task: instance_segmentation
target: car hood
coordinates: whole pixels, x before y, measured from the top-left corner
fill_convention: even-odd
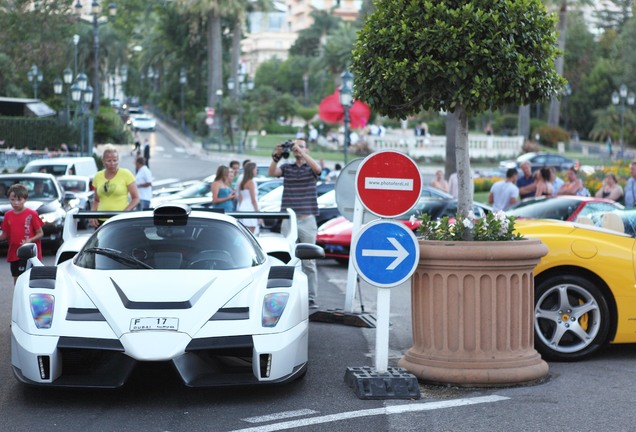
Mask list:
[[[82,294],[67,297],[71,303],[66,307],[79,308],[97,308],[118,337],[130,331],[131,319],[152,317],[175,318],[179,320],[178,332],[187,333],[192,338],[212,316],[231,301],[234,307],[237,303],[255,302],[257,296],[253,291],[259,284],[255,280],[266,275],[264,266],[229,271],[183,270],[96,270],[80,268],[69,262],[60,265],[69,272],[58,272],[58,280],[61,273],[65,286],[76,287],[87,296],[83,299]],[[250,307],[250,303],[239,306]]]
[[[52,212],[60,207],[60,203],[55,199],[51,199],[49,200],[38,200],[26,201],[25,206],[30,209],[34,210],[41,214]],[[7,211],[11,210],[11,205],[7,202],[5,203],[0,203],[0,214],[4,215]]]

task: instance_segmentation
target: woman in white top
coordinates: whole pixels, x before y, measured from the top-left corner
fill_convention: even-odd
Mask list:
[[[257,165],[253,162],[245,164],[243,177],[239,186],[238,204],[237,211],[242,212],[249,212],[258,211],[258,205],[255,181],[253,180],[257,173]],[[247,227],[251,232],[255,233],[258,226],[258,220],[254,218],[255,219],[240,219],[241,223]]]

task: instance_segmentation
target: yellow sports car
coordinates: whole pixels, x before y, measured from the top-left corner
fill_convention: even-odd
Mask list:
[[[605,214],[597,218],[595,226],[590,217],[576,223],[545,220],[516,220],[517,231],[526,237],[539,238],[550,250],[535,268],[535,347],[546,360],[575,361],[588,357],[608,343],[636,343],[636,274],[634,265],[636,257],[636,211],[618,211]]]

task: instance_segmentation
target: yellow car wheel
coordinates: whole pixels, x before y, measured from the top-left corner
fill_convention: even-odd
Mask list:
[[[535,287],[535,347],[546,360],[565,361],[576,361],[588,357],[597,351],[608,342],[608,336],[610,325],[610,313],[608,303],[602,292],[587,279],[574,275],[559,275],[548,278]]]

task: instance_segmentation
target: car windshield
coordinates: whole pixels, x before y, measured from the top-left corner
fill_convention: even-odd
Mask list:
[[[47,165],[36,165],[26,166],[23,172],[38,172],[52,174],[55,176],[61,176],[66,174],[67,169],[67,165],[63,164],[51,164]]]
[[[515,208],[507,211],[507,214],[520,218],[543,219],[567,220],[570,216],[580,205],[581,201],[574,199],[560,198],[558,199],[547,199],[540,201],[534,202],[528,205]]]
[[[65,191],[74,192],[84,192],[87,188],[87,182],[83,180],[77,179],[72,180],[60,179],[59,182],[61,184]]]
[[[58,198],[58,191],[53,182],[50,178],[15,178],[11,179],[4,179],[0,184],[0,200],[8,203],[8,198],[6,194],[8,191],[10,186],[17,183],[21,183],[27,188],[29,196],[28,200],[40,200],[45,199]]]
[[[151,269],[173,270],[180,269],[215,270],[231,270],[251,267],[264,263],[265,256],[253,236],[244,228],[225,221],[190,217],[185,225],[171,226],[155,225],[152,218],[127,219],[105,224],[91,236],[77,256],[75,263],[80,267],[99,270]]]

